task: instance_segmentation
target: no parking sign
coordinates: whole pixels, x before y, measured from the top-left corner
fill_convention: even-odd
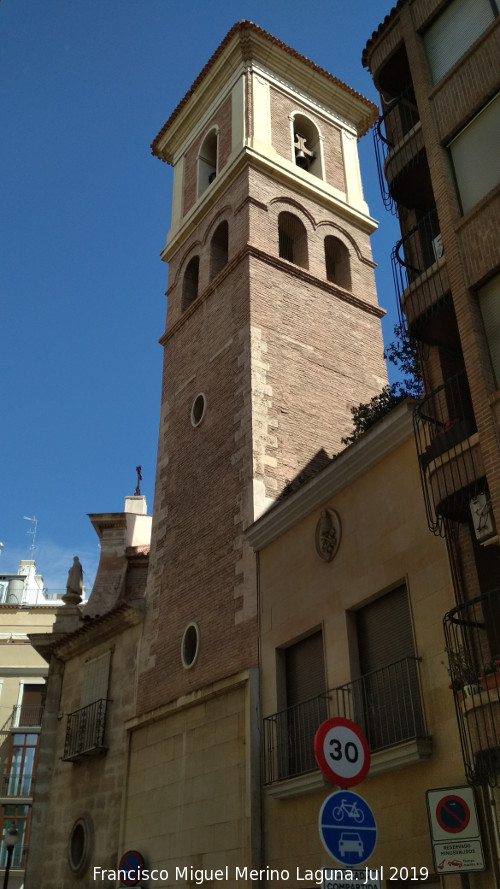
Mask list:
[[[485,870],[485,862],[473,789],[469,785],[460,787],[436,789],[427,792],[427,806],[432,839],[433,852],[436,871],[441,874]]]
[[[119,869],[122,873],[121,884],[127,886],[136,886],[139,882],[141,870],[144,866],[144,859],[141,853],[135,850],[130,850],[123,854],[119,863]]]

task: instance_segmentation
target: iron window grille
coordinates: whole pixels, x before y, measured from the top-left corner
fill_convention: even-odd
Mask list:
[[[104,737],[107,699],[100,699],[83,707],[68,715],[63,760],[68,761],[75,761],[84,756],[105,752],[107,748],[104,744]]]

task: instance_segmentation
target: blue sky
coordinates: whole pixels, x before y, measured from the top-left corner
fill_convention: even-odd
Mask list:
[[[16,572],[19,558],[29,558],[31,524],[23,516],[38,519],[35,559],[49,589],[63,588],[73,555],[79,555],[89,586],[95,574],[100,550],[86,513],[122,511],[124,495],[134,493],[137,463],[142,465],[142,489],[152,510],[159,415],[162,351],[158,343],[165,322],[167,269],[159,259],[169,225],[172,169],[151,156],[150,143],[235,20],[250,19],[375,101],[379,100],[360,58],[366,41],[391,8],[390,0],[317,0],[313,5],[291,0],[242,0],[181,3],[161,0],[4,0],[0,4],[0,165],[1,237],[0,241],[2,361],[1,419],[0,572]],[[398,235],[395,220],[381,204],[371,133],[359,142],[365,196],[380,227],[372,240],[380,304],[388,311],[383,337],[389,342],[396,316],[389,256]]]

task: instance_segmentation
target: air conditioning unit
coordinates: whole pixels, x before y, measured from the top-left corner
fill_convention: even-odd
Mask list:
[[[435,258],[436,261],[440,259],[445,251],[443,246],[441,232],[432,240],[432,245]]]

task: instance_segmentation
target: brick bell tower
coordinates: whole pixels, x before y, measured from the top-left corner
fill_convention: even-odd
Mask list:
[[[372,397],[387,382],[369,238],[375,227],[362,196],[356,141],[376,119],[377,107],[349,87],[249,21],[239,22],[232,28],[154,140],[152,152],[174,169],[171,226],[161,258],[169,264],[167,322],[161,341],[165,353],[147,613],[142,646],[138,700],[139,715],[257,664],[257,601],[254,557],[241,535],[321,447],[330,455],[342,449],[341,438],[351,428],[351,406]]]

